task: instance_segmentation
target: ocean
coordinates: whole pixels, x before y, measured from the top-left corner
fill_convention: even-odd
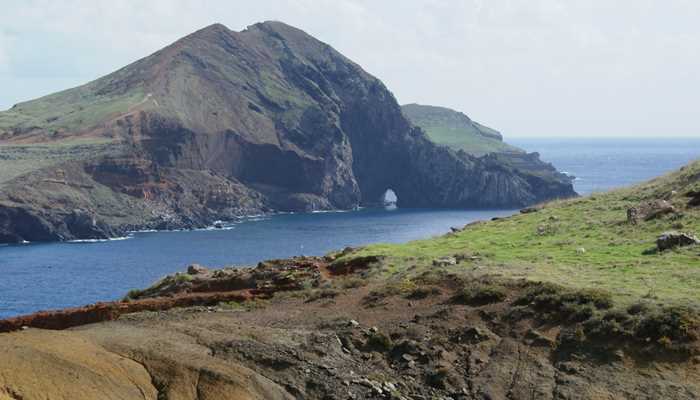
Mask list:
[[[253,265],[261,260],[299,255],[320,255],[332,250],[378,242],[398,243],[444,234],[453,226],[461,226],[472,221],[510,215],[518,210],[367,209],[358,211],[302,214],[289,214],[245,219],[224,229],[175,232],[152,232],[136,233],[125,239],[98,242],[30,244],[0,247],[0,318],[43,310],[74,306],[122,298],[130,289],[146,287],[164,275],[184,270],[191,262],[208,266]],[[517,139],[509,141],[529,151],[539,151],[543,160],[576,177],[575,188],[582,195],[634,184],[676,169],[700,156],[700,139]]]

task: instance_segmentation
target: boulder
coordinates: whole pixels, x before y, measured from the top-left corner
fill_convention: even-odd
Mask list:
[[[555,347],[555,340],[550,338],[538,331],[533,329],[529,329],[525,336],[525,337],[533,346],[544,347]]]
[[[665,200],[658,199],[651,201],[645,202],[635,207],[633,207],[627,210],[627,219],[629,224],[636,225],[640,220],[649,221],[668,214],[672,214],[678,212],[672,204]]]
[[[206,268],[198,264],[190,264],[187,269],[187,273],[190,275],[198,275],[207,273],[209,270]]]
[[[692,234],[674,231],[664,233],[657,238],[656,244],[659,251],[663,251],[678,247],[681,247],[693,245],[700,244],[700,240]]]
[[[690,198],[690,199],[687,206],[692,207],[700,206],[700,190],[696,191],[691,191],[686,194],[686,196]]]
[[[627,210],[627,222],[632,225],[636,225],[639,221],[639,211],[637,207],[632,207],[628,209]]]
[[[432,264],[439,267],[444,266],[456,265],[457,261],[455,257],[443,257],[433,260]]]

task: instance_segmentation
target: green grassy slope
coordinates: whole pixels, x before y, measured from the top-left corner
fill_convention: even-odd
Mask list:
[[[472,225],[460,232],[437,238],[396,245],[380,244],[367,247],[352,256],[378,255],[386,257],[384,263],[385,273],[398,276],[410,276],[433,269],[432,261],[440,257],[461,254],[468,255],[467,260],[446,268],[456,272],[479,276],[484,275],[549,282],[577,289],[601,289],[611,293],[618,304],[629,304],[641,301],[667,305],[700,305],[700,246],[691,246],[661,253],[644,254],[655,247],[655,240],[663,231],[676,230],[695,234],[700,233],[700,207],[689,207],[687,193],[692,190],[700,190],[700,160],[679,171],[638,186],[588,197],[550,203],[539,211],[499,220]],[[677,209],[678,213],[634,225],[627,223],[627,209],[654,199],[668,199]]]
[[[6,111],[0,113],[0,137],[3,132],[13,129],[32,130],[37,129],[44,130],[49,133],[61,130],[69,132],[89,128],[109,118],[127,112],[129,108],[139,104],[145,97],[144,91],[137,87],[121,93],[107,93],[99,90],[99,80],[87,85],[53,94],[34,100],[18,104]]]
[[[95,138],[93,139],[71,139],[58,142],[49,142],[41,144],[21,145],[0,145],[0,186],[13,179],[30,172],[71,160],[78,160],[91,158],[101,155],[110,154],[120,150],[107,138]]]
[[[478,156],[490,153],[502,153],[523,152],[523,150],[503,142],[501,134],[497,131],[482,125],[470,119],[462,113],[447,108],[414,104],[402,105],[402,110],[406,117],[414,124],[420,127],[426,132],[430,139],[436,143],[463,150],[470,154]]]

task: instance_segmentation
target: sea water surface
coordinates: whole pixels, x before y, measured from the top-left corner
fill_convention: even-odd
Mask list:
[[[129,289],[145,287],[164,275],[183,270],[190,263],[217,266],[254,264],[259,260],[297,255],[321,255],[331,250],[377,242],[399,243],[446,233],[451,226],[460,226],[472,221],[513,214],[514,210],[367,209],[354,212],[291,214],[246,219],[223,230],[135,233],[129,239],[90,243],[62,243],[34,244],[0,247],[0,318],[42,310],[75,306],[121,298]],[[556,167],[578,177],[574,187],[582,194],[633,184],[673,170],[700,156],[700,139],[641,140],[637,139],[516,139],[511,142],[528,150],[540,152],[543,159],[553,163]]]

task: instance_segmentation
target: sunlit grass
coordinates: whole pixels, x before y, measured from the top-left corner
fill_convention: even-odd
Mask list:
[[[589,197],[551,203],[538,212],[518,215],[508,218],[471,226],[461,232],[433,239],[416,241],[400,245],[380,244],[369,246],[355,255],[385,255],[385,272],[389,275],[421,272],[433,268],[432,261],[438,257],[466,254],[472,257],[450,268],[455,271],[556,283],[573,288],[599,288],[610,292],[619,303],[632,303],[641,299],[668,304],[700,303],[700,247],[694,246],[658,254],[644,254],[654,248],[656,237],[665,231],[676,229],[696,233],[700,233],[700,210],[685,207],[688,200],[684,195],[689,189],[697,187],[700,174],[700,163],[696,163],[682,171],[632,189],[625,189]],[[626,222],[626,210],[644,199],[668,198],[681,211],[679,215],[631,225]]]

